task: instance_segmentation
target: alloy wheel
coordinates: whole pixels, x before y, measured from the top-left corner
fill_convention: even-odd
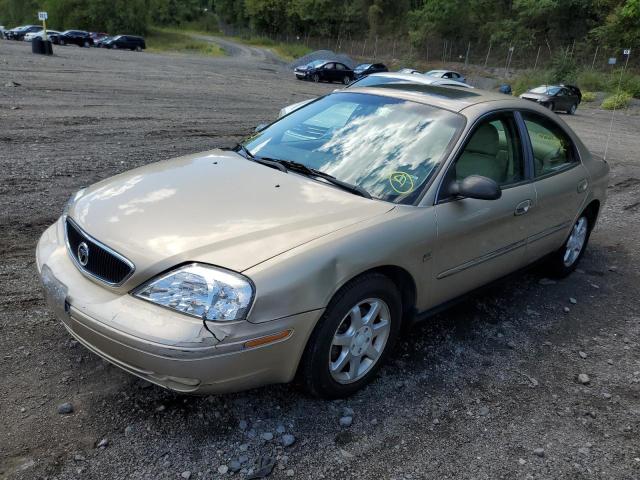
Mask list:
[[[574,225],[568,240],[567,241],[563,261],[565,267],[569,267],[574,264],[580,255],[584,247],[587,235],[588,227],[588,222],[586,217],[582,216],[578,220]]]
[[[332,377],[337,383],[346,384],[355,382],[363,378],[379,360],[383,353],[391,330],[391,319],[390,310],[386,302],[378,298],[369,298],[359,302],[349,310],[340,323],[333,337],[329,354],[329,369]]]

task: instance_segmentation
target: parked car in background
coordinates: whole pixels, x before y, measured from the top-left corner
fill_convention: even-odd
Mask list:
[[[398,70],[397,73],[412,74],[418,74],[422,75],[422,72],[419,71],[415,69],[409,68],[405,68]]]
[[[94,46],[97,46],[98,42],[105,40],[109,38],[109,34],[102,32],[90,32],[90,36],[94,42]]]
[[[59,35],[57,40],[60,45],[75,45],[87,48],[93,45],[93,40],[90,35],[88,31],[72,30],[68,30],[63,32]]]
[[[29,33],[41,31],[44,27],[37,25],[25,25],[6,31],[5,37],[10,40],[15,40],[22,41],[25,35]]]
[[[361,64],[357,66],[353,69],[355,78],[358,78],[375,73],[388,72],[388,68],[384,64],[380,63],[374,64]]]
[[[296,67],[294,71],[297,79],[302,80],[312,80],[316,82],[324,81],[329,82],[341,82],[346,85],[353,81],[355,77],[354,71],[342,63],[328,60],[316,60],[304,66]]]
[[[439,78],[449,79],[461,82],[466,82],[466,78],[461,74],[455,71],[445,70],[432,70],[425,72],[425,75],[431,76]]]
[[[527,92],[520,95],[520,98],[527,100],[536,102],[552,111],[563,111],[573,115],[581,101],[582,94],[579,88],[574,86],[556,85],[543,85],[532,89]]]
[[[138,36],[126,35],[116,35],[118,36],[111,37],[101,42],[100,45],[102,48],[115,49],[126,49],[130,50],[141,51],[146,48],[146,43],[143,37]]]
[[[548,275],[567,277],[579,264],[606,199],[609,167],[606,161],[592,156],[576,134],[554,114],[535,104],[494,92],[406,83],[332,93],[279,120],[231,150],[213,150],[147,165],[86,187],[71,197],[57,221],[43,232],[34,255],[49,308],[79,344],[123,370],[164,387],[184,393],[224,393],[297,379],[310,394],[328,399],[350,396],[372,381],[406,327],[431,316],[464,295],[543,259]],[[532,276],[518,277],[524,289]]]
[[[372,87],[393,84],[408,84],[427,85],[446,86],[466,88],[474,88],[464,83],[442,78],[430,77],[419,73],[414,74],[391,72],[386,72],[369,75],[361,78],[348,85],[346,89],[357,87]],[[279,113],[278,118],[282,117],[311,102],[316,99],[308,99],[282,108]]]
[[[36,38],[38,38],[42,39],[44,36],[44,30],[39,30],[41,31],[27,33],[24,37],[24,41],[30,42]],[[56,36],[60,34],[60,32],[53,30],[47,30],[46,32],[48,40],[49,38],[50,40],[52,36]]]

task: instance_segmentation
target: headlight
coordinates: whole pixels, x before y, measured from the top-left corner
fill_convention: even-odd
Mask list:
[[[194,263],[176,269],[144,284],[133,292],[134,296],[185,314],[211,321],[227,321],[245,319],[250,308],[254,293],[254,288],[250,281],[244,276],[208,265]]]

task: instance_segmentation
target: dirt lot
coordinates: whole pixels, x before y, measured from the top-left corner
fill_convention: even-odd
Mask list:
[[[263,454],[277,460],[271,478],[488,479],[640,479],[640,159],[640,115],[618,114],[608,156],[612,166],[609,199],[580,270],[564,281],[547,285],[539,271],[522,274],[412,330],[374,384],[346,402],[325,402],[309,398],[291,386],[274,386],[228,396],[188,398],[151,386],[114,368],[78,346],[44,308],[34,264],[34,247],[41,232],[56,219],[69,195],[81,187],[124,170],[161,159],[232,144],[275,115],[281,106],[331,90],[333,86],[296,82],[270,55],[245,55],[216,59],[58,47],[55,58],[32,57],[28,45],[0,42],[0,478],[214,478],[231,476],[218,473],[240,461],[242,478]],[[581,108],[575,117],[564,116],[595,153],[603,153],[611,113]],[[56,411],[61,403],[72,402],[74,412],[63,416]],[[283,431],[296,437],[293,446],[281,447]],[[353,425],[341,428],[339,419],[352,413]],[[587,386],[576,381],[580,372],[591,377]]]

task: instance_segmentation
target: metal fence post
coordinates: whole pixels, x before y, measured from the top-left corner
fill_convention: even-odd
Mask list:
[[[492,46],[492,42],[490,42],[486,56],[484,66],[484,68],[486,68],[488,64],[488,61]]]
[[[469,55],[470,50],[470,46],[471,42],[469,40],[465,57],[465,69],[468,65]]]
[[[534,66],[533,70],[536,70],[539,58],[541,48],[539,45],[538,49]]]
[[[593,59],[591,69],[593,70],[595,65],[596,59],[598,53],[599,47],[599,45],[597,45],[596,48]]]

